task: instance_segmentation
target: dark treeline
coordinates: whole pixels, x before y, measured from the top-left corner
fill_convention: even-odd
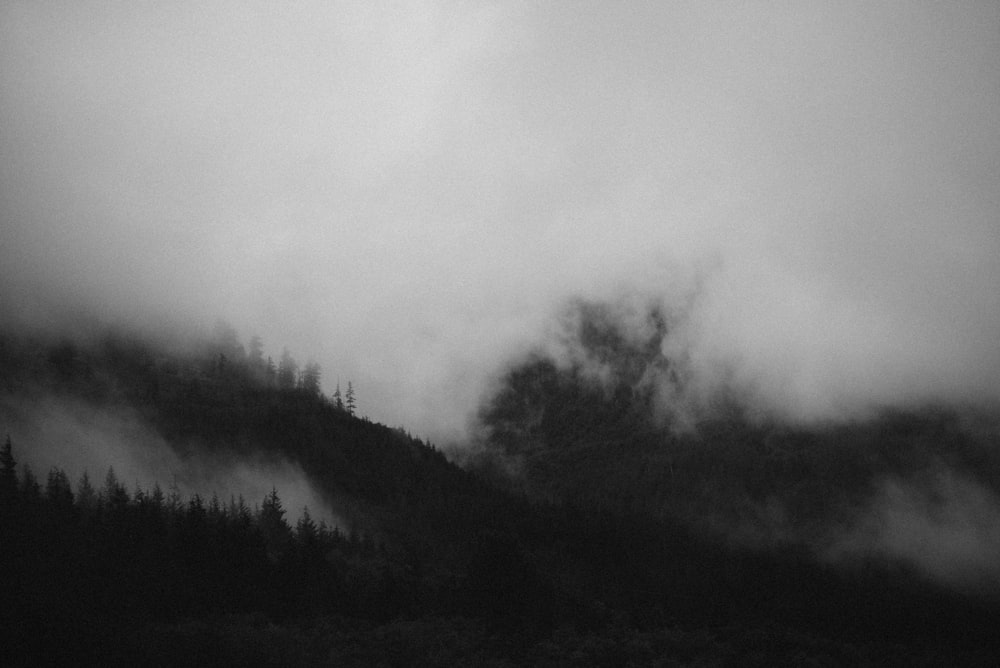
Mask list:
[[[990,665],[997,652],[994,630],[1000,618],[995,602],[927,586],[910,570],[879,559],[848,569],[820,565],[807,550],[759,551],[723,545],[668,513],[641,503],[646,478],[614,480],[630,465],[612,463],[610,454],[561,462],[560,455],[588,438],[621,436],[636,413],[637,394],[579,389],[573,402],[549,391],[567,385],[560,371],[513,370],[507,387],[542,388],[536,407],[549,407],[542,419],[522,419],[524,392],[506,391],[497,396],[492,446],[507,457],[519,457],[527,476],[521,492],[493,468],[458,468],[430,444],[362,418],[299,382],[271,382],[267,364],[224,331],[209,342],[177,351],[118,333],[88,344],[0,338],[0,367],[4,398],[28,402],[48,396],[70,397],[99,409],[129,407],[183,456],[200,451],[288,459],[300,466],[348,525],[338,528],[287,519],[278,488],[265,499],[181,497],[174,488],[128,489],[111,472],[101,481],[72,481],[57,467],[40,479],[24,463],[33,444],[15,438],[1,459],[3,627],[14,640],[3,644],[3,665],[75,662],[98,656],[105,664],[220,665],[634,665],[664,664],[801,665],[806,658],[820,665]],[[669,462],[646,476],[669,481]],[[606,466],[612,480],[601,480],[597,466]]]
[[[18,467],[9,438],[0,454],[0,529],[6,541],[1,551],[6,599],[19,624],[41,619],[47,624],[72,625],[81,619],[175,619],[212,612],[260,611],[279,618],[325,612],[369,613],[389,611],[403,604],[407,594],[391,591],[392,568],[403,569],[404,563],[393,563],[384,545],[376,545],[370,538],[313,521],[306,507],[298,520],[290,525],[277,489],[251,506],[241,497],[204,499],[196,494],[184,499],[175,487],[127,490],[110,468],[101,484],[95,486],[86,473],[74,487],[63,470],[53,468],[42,483],[27,466]],[[364,557],[365,569],[358,568],[356,561]]]
[[[312,360],[301,366],[285,347],[277,361],[265,354],[261,337],[253,336],[245,347],[235,329],[220,321],[209,335],[181,340],[164,335],[164,341],[152,342],[151,337],[122,329],[106,329],[86,337],[53,339],[46,336],[20,336],[0,332],[0,363],[5,373],[4,382],[6,389],[23,391],[35,387],[74,393],[102,401],[127,398],[131,402],[169,403],[176,395],[189,391],[214,393],[222,389],[282,390],[312,397],[322,397],[322,367]],[[336,408],[354,414],[357,405],[353,385],[349,380],[345,394],[341,392],[339,382],[328,400]],[[168,396],[159,397],[162,390]]]
[[[417,550],[315,523],[306,511],[292,527],[276,489],[252,508],[241,498],[182,499],[176,489],[126,490],[110,469],[99,487],[85,475],[74,487],[62,470],[52,469],[43,483],[26,467],[18,468],[9,440],[0,454],[0,560],[4,629],[13,630],[3,650],[7,658],[67,662],[96,657],[115,663],[249,662],[276,665],[305,664],[360,665],[395,657],[397,666],[425,660],[435,666],[468,661],[578,663],[688,659],[743,662],[750,655],[766,665],[795,656],[822,656],[830,663],[908,664],[917,657],[933,666],[960,659],[965,665],[987,665],[996,649],[991,642],[997,611],[955,597],[914,587],[906,574],[884,569],[846,575],[817,569],[803,553],[767,556],[721,549],[677,527],[652,526],[640,517],[598,514],[571,507],[523,507],[513,499],[492,518],[467,520],[461,565],[422,564]],[[260,632],[272,645],[244,644]],[[424,541],[443,541],[440,533],[422,536]]]

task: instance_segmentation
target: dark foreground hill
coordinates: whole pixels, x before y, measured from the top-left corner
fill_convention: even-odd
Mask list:
[[[536,396],[513,390],[499,394],[492,410],[505,411],[505,432],[495,425],[489,445],[522,468],[518,484],[488,468],[460,469],[429,444],[358,416],[299,377],[289,379],[227,335],[187,346],[167,346],[118,332],[84,343],[5,336],[0,342],[1,426],[13,436],[3,456],[0,561],[4,665],[100,661],[109,665],[877,665],[990,665],[995,661],[998,607],[994,598],[932,585],[905,564],[879,557],[845,566],[820,562],[804,543],[751,547],[696,529],[696,506],[670,502],[694,489],[706,499],[714,479],[707,459],[658,454],[652,440],[659,427],[642,419],[641,400],[631,389],[594,394],[558,369],[528,365],[510,377],[512,389],[525,377]],[[103,470],[76,481],[59,470],[30,472],[32,444],[19,439],[26,406],[56,397],[82,402],[95,412],[128,409],[182,458],[210,455],[220,460],[292,461],[337,511],[337,525],[322,524],[283,505],[280,488],[261,499],[182,497],[168,485],[132,488]],[[797,473],[794,464],[763,476],[764,486],[796,480],[809,496],[815,479]],[[744,457],[716,463],[749,483],[730,497],[732,505],[755,489]],[[704,442],[732,448],[721,428]],[[515,404],[533,416],[519,425]],[[692,479],[695,463],[710,471]]]

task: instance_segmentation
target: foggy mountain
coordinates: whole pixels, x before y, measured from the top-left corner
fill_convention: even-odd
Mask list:
[[[3,628],[17,630],[25,663],[35,649],[64,664],[72,650],[125,663],[228,664],[454,665],[679,664],[881,664],[995,665],[1000,565],[1000,7],[995,3],[796,2],[787,6],[672,3],[302,2],[280,8],[255,0],[195,6],[11,0],[0,4],[0,437],[11,436],[3,458]]]
[[[12,331],[0,336],[0,419],[10,435],[1,465],[5,628],[16,630],[7,648],[14,660],[106,656],[117,662],[237,661],[275,665],[369,664],[390,656],[440,665],[488,660],[561,663],[576,651],[584,664],[628,657],[639,662],[757,657],[768,663],[796,656],[883,663],[889,656],[988,665],[997,650],[993,633],[1000,610],[997,563],[998,463],[995,422],[946,408],[886,413],[871,420],[804,427],[753,412],[734,391],[710,401],[688,399],[683,364],[664,355],[660,346],[672,323],[654,305],[639,313],[622,305],[575,301],[565,309],[557,345],[539,349],[504,373],[481,408],[477,441],[451,453],[462,469],[429,444],[354,414],[355,394],[323,394],[315,365],[300,367],[286,350],[276,365],[255,338],[247,350],[231,328],[220,324],[211,335],[152,338],[112,327],[89,339],[27,337]],[[55,645],[36,644],[43,635],[63,639]]]
[[[1000,226],[1000,117],[998,10],[994,4],[799,2],[787,7],[725,7],[685,1],[662,6],[452,4],[433,1],[374,8],[368,2],[304,2],[279,11],[260,1],[205,7],[136,8],[93,2],[6,2],[0,17],[0,319],[56,329],[84,317],[187,330],[221,319],[299,351],[365,387],[366,413],[385,424],[401,424],[437,442],[460,441],[497,369],[537,345],[568,298],[607,301],[638,293],[690,314],[665,343],[687,358],[700,386],[736,383],[762,406],[796,419],[852,417],[884,404],[1000,400]]]
[[[669,337],[670,319],[653,304],[638,312],[618,304],[576,302],[566,309],[559,345],[535,351],[507,372],[498,390],[481,409],[483,459],[532,495],[684,520],[725,540],[761,548],[806,547],[819,559],[837,561],[876,555],[910,564],[931,578],[972,591],[1000,591],[1000,415],[975,408],[928,404],[905,411],[888,405],[871,417],[800,424],[759,410],[753,398],[725,386],[709,397],[692,387],[686,361],[664,356],[662,343]]]

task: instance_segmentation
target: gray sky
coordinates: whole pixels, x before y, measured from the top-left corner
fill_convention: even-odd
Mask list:
[[[502,363],[547,336],[556,310],[571,296],[604,298],[640,293],[694,306],[665,347],[688,355],[705,387],[724,376],[752,391],[762,405],[796,417],[844,416],[872,404],[943,398],[1000,400],[1000,3],[765,2],[314,3],[29,1],[0,3],[0,315],[42,323],[73,306],[95,308],[108,317],[166,317],[204,324],[223,316],[245,336],[258,332],[274,356],[285,344],[301,362],[312,357],[324,367],[324,387],[353,379],[364,414],[440,440],[458,432]]]

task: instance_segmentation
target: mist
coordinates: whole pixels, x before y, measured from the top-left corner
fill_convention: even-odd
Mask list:
[[[3,3],[0,18],[0,317],[7,326],[68,329],[82,316],[149,326],[205,326],[221,316],[247,337],[259,333],[272,353],[284,346],[323,365],[325,390],[352,379],[362,415],[445,442],[461,440],[482,397],[505,365],[533,347],[549,345],[566,301],[644,295],[675,315],[663,352],[686,362],[692,388],[709,395],[721,384],[735,387],[759,409],[796,421],[851,418],[883,406],[938,402],[995,406],[1000,396],[1000,9],[995,3],[798,3],[783,5],[548,3],[299,3],[279,8],[258,2],[150,5],[36,1]]]
[[[197,493],[205,503],[215,495],[223,505],[242,497],[251,510],[273,490],[277,491],[289,521],[293,526],[306,507],[313,520],[346,530],[350,526],[323,495],[316,490],[298,464],[259,453],[257,457],[235,459],[188,443],[189,451],[182,456],[133,410],[125,406],[93,405],[82,400],[52,394],[35,399],[0,398],[0,421],[8,431],[19,465],[29,467],[42,482],[53,467],[66,472],[75,490],[85,472],[94,487],[100,489],[110,468],[119,482],[132,494],[137,487],[148,493],[158,484],[165,493],[174,488],[185,501]]]
[[[889,479],[882,481],[863,512],[844,529],[830,534],[828,544],[819,549],[823,558],[834,563],[860,562],[876,557],[898,560],[935,582],[968,593],[992,596],[1000,595],[1000,529],[997,521],[1000,516],[1000,498],[989,488],[943,465],[920,480]]]

